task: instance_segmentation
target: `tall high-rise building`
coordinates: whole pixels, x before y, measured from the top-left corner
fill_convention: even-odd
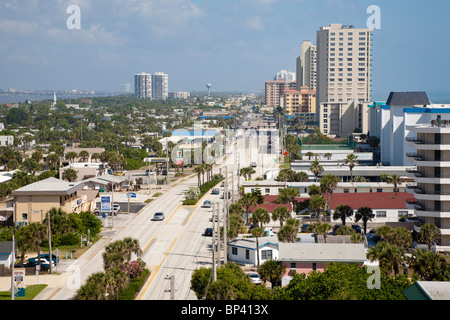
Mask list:
[[[320,111],[323,105],[362,103],[371,101],[372,61],[372,29],[358,29],[353,26],[347,26],[339,24],[332,24],[327,27],[322,27],[317,32],[317,89],[316,109],[318,115],[323,114]],[[353,128],[340,128],[339,132],[352,132]],[[323,133],[328,135],[331,133],[324,126]]]
[[[152,75],[152,93],[153,99],[154,99],[158,100],[163,99],[163,100],[168,99],[169,90],[168,89],[168,74],[163,73],[161,72],[157,72]]]
[[[146,98],[151,99],[152,97],[152,75],[150,74],[143,73],[139,74],[135,74],[135,96],[138,98]]]
[[[317,46],[312,44],[313,43],[309,40],[302,42],[301,47],[301,55],[297,59],[296,79],[297,83],[297,90],[300,90],[304,86],[308,86],[311,90],[315,90],[317,85]]]

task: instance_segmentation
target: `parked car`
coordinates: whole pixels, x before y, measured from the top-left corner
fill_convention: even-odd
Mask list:
[[[221,192],[220,191],[218,188],[214,188],[216,189],[213,189],[211,194],[216,195],[217,195]]]
[[[211,208],[212,204],[211,206],[211,201],[208,200],[204,201],[204,202],[202,206],[204,208]]]
[[[251,162],[251,166],[252,168],[256,168],[257,166],[256,162]]]
[[[303,224],[301,228],[301,232],[303,233],[307,233],[307,230],[310,225],[311,224]]]
[[[29,258],[28,261],[31,265],[35,265],[38,264],[38,257],[32,257],[34,258]],[[47,253],[45,253],[40,255],[41,260],[41,264],[43,260],[42,259],[46,260],[48,264],[49,256],[49,254]],[[54,254],[52,254],[52,260],[54,264],[55,264],[59,263],[59,258]]]
[[[252,283],[257,284],[261,284],[263,283],[261,279],[257,273],[248,273],[248,277],[249,276]]]
[[[50,262],[46,259],[44,258],[40,258],[41,271],[42,270],[44,271],[49,269],[50,267]],[[35,266],[39,265],[39,260],[36,256],[36,258],[32,258],[28,260],[28,265],[31,266]],[[55,264],[52,260],[52,266],[55,266]]]
[[[356,224],[352,224],[352,228],[355,232],[360,233],[362,233],[362,229],[361,226],[360,226]]]
[[[206,236],[212,236],[213,234],[213,228],[206,228],[204,234]]]
[[[153,217],[152,220],[153,221],[160,221],[164,220],[165,217],[163,212],[156,212]]]

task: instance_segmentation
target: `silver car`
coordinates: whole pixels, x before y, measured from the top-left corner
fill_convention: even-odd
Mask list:
[[[155,221],[160,221],[164,220],[165,217],[163,212],[156,212],[153,217],[152,220]]]

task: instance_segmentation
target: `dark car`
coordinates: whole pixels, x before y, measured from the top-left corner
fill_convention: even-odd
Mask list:
[[[216,195],[217,195],[221,192],[220,191],[218,188],[214,188],[216,189],[213,189],[211,194]]]
[[[204,234],[206,236],[212,236],[213,234],[213,228],[206,228]]]
[[[308,224],[303,224],[301,228],[301,232],[303,233],[307,233],[308,226],[309,227],[311,226]]]
[[[353,230],[358,233],[362,233],[362,230],[361,226],[357,225],[358,224],[353,224],[352,227]]]

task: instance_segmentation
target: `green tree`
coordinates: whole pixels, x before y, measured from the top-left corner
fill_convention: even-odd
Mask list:
[[[315,181],[317,181],[319,176],[324,171],[323,167],[322,167],[317,159],[316,159],[311,162],[311,166],[309,170],[313,173],[315,177]]]
[[[276,221],[277,219],[280,223],[280,228],[282,228],[284,223],[287,219],[291,217],[290,213],[286,207],[282,206],[278,206],[272,213],[272,219]]]
[[[257,204],[257,198],[251,193],[247,193],[242,196],[242,197],[239,201],[239,202],[242,206],[246,208],[245,212],[246,214],[246,223],[248,226],[249,222],[249,219],[250,207],[258,205]]]
[[[252,218],[252,222],[255,224],[259,224],[262,229],[265,223],[266,224],[270,222],[270,215],[266,209],[262,208],[257,208],[253,213]]]
[[[419,238],[420,241],[428,245],[428,250],[432,250],[431,249],[434,243],[436,243],[440,240],[441,234],[440,229],[433,224],[427,223],[423,225],[422,225],[420,229]]]
[[[294,188],[283,188],[279,190],[279,194],[277,199],[276,202],[279,203],[290,203],[292,207],[292,211],[296,210],[295,209],[296,198],[299,197],[300,193],[298,189]]]
[[[345,160],[344,159],[345,164],[348,164],[350,170],[351,176],[351,181],[353,181],[353,169],[358,163],[359,162],[355,159],[359,158],[354,154],[352,153],[348,155],[347,156]]]
[[[281,282],[281,278],[284,273],[286,269],[286,267],[282,265],[281,261],[277,260],[269,259],[271,260],[266,260],[260,267],[258,271],[259,274],[261,278],[264,282],[267,281],[271,282],[272,289],[276,287],[277,283]]]
[[[332,210],[331,209],[331,200],[333,197],[333,193],[335,189],[336,189],[338,184],[341,180],[339,177],[332,175],[327,174],[323,176],[320,182],[320,186],[321,192],[322,194],[326,194],[328,199],[328,211]]]
[[[257,269],[259,269],[260,263],[260,259],[259,242],[259,237],[261,237],[264,233],[264,229],[260,227],[256,227],[258,228],[253,228],[251,231],[252,236],[255,237],[256,241],[257,261]]]
[[[450,269],[448,265],[447,260],[441,255],[433,251],[421,249],[416,249],[413,254],[411,266],[420,279],[426,281],[450,281]]]
[[[326,205],[326,200],[322,195],[316,194],[318,195],[313,195],[310,199],[309,206],[310,204],[310,209],[314,211],[315,212],[317,217],[319,220],[320,222],[321,217],[321,213],[325,210],[327,203]]]
[[[67,181],[72,182],[76,181],[77,177],[77,171],[73,170],[75,169],[68,168],[64,170],[62,174],[62,179]]]
[[[355,214],[355,222],[357,222],[361,220],[363,221],[363,226],[364,232],[366,235],[367,231],[367,225],[368,221],[370,221],[376,216],[373,213],[372,209],[368,207],[360,207]]]
[[[333,215],[333,219],[336,220],[340,219],[342,221],[342,225],[345,225],[346,223],[346,219],[352,216],[353,214],[353,210],[350,206],[342,204],[336,207],[334,212]]]
[[[286,224],[281,228],[280,229],[277,235],[278,236],[278,240],[282,242],[288,242],[293,243],[296,241],[299,228],[300,224],[298,220],[296,219],[290,218],[286,220]]]

